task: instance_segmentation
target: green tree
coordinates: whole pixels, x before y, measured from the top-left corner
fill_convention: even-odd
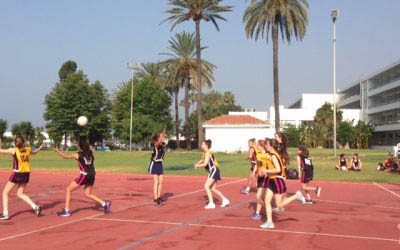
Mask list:
[[[35,130],[31,122],[29,121],[22,121],[22,122],[15,124],[12,126],[11,130],[14,136],[18,135],[24,137],[26,141],[29,145],[33,145],[35,138]]]
[[[66,80],[69,74],[74,74],[76,72],[77,68],[77,63],[73,61],[69,60],[70,61],[65,62],[60,69],[58,74],[59,74],[60,81],[61,80]]]
[[[163,22],[168,21],[172,24],[171,31],[179,24],[191,20],[195,22],[196,46],[196,53],[197,71],[196,78],[198,83],[198,87],[197,91],[198,95],[197,100],[198,124],[199,135],[198,140],[199,145],[204,139],[204,132],[202,126],[203,121],[202,106],[202,77],[201,54],[202,47],[201,44],[201,40],[200,25],[201,21],[212,22],[217,30],[219,31],[219,26],[217,22],[219,20],[228,21],[220,13],[230,12],[233,7],[226,5],[221,5],[224,0],[168,0],[168,5],[172,6],[172,8],[164,12],[171,15]]]
[[[295,125],[290,124],[284,128],[284,132],[286,135],[288,139],[289,143],[289,147],[296,147],[300,145],[300,129],[295,126]]]
[[[273,77],[275,116],[275,124],[276,132],[280,130],[279,96],[279,83],[278,50],[279,34],[280,32],[282,41],[286,40],[289,44],[293,37],[301,41],[305,36],[308,23],[308,0],[251,0],[249,6],[245,11],[243,17],[243,23],[245,23],[245,30],[247,38],[253,38],[257,41],[260,35],[268,41],[270,36],[272,37],[273,49]]]
[[[324,145],[317,145],[319,146],[330,147],[333,143],[333,105],[329,103],[326,103],[320,107],[316,112],[316,114],[314,118],[314,130],[319,132],[314,135],[318,137],[316,141],[320,142],[321,140],[325,141]],[[340,126],[338,125],[342,122],[343,116],[343,112],[337,108],[336,113],[336,117],[337,119],[336,124],[338,128]]]
[[[189,93],[194,87],[191,80],[196,74],[197,64],[195,57],[196,53],[196,42],[194,33],[184,32],[174,34],[176,35],[169,40],[168,53],[163,53],[161,54],[170,57],[161,63],[172,69],[173,69],[167,80],[169,82],[176,83],[179,87],[184,86],[184,103],[183,105],[185,109],[185,123],[184,128],[187,145],[187,149],[191,150],[191,144],[190,131],[188,130],[189,120],[189,110],[190,106]],[[216,66],[202,59],[202,78],[207,85],[211,86],[214,80],[213,76],[213,72]]]
[[[367,149],[369,145],[369,141],[372,136],[372,134],[374,130],[374,125],[371,123],[364,123],[366,122],[360,120],[357,124],[354,129],[355,131],[355,137],[357,148]]]
[[[172,102],[170,95],[160,85],[150,78],[143,77],[134,83],[133,114],[133,131],[132,138],[133,142],[146,145],[150,142],[152,134],[156,131],[161,131],[164,129],[170,130],[172,126],[172,119],[170,111],[170,106]],[[126,142],[129,142],[130,112],[130,108],[131,82],[125,82],[120,85],[114,94],[112,114],[113,122],[114,136]]]
[[[35,135],[36,141],[35,146],[38,147],[39,147],[44,144],[43,143],[46,138],[45,137],[42,133],[44,132],[44,128],[42,127],[36,127],[35,130]]]
[[[8,122],[5,120],[0,118],[0,148],[2,145],[3,140],[4,142],[4,135],[7,130],[8,126]]]
[[[62,137],[68,138],[68,136],[73,136],[76,138],[83,136],[87,136],[92,144],[96,142],[101,143],[110,131],[110,120],[111,102],[107,91],[101,83],[97,81],[92,85],[86,75],[81,70],[74,73],[69,73],[65,79],[57,83],[45,99],[45,109],[44,118],[47,122],[46,127],[51,137],[56,143],[60,143]],[[84,128],[79,127],[76,122],[77,118],[82,115],[86,116],[89,121],[88,125]],[[66,139],[65,144],[66,147]]]
[[[355,129],[353,125],[353,121],[343,121],[339,124],[337,132],[337,140],[343,148],[344,147],[348,144],[350,148],[351,147],[354,145],[355,135]]]

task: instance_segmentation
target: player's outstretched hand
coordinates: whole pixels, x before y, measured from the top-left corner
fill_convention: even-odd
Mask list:
[[[59,152],[59,149],[56,147],[54,147],[52,148],[54,152]]]

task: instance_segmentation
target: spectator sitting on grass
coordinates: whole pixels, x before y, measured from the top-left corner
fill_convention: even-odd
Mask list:
[[[340,171],[348,171],[349,169],[350,168],[345,154],[341,154],[338,162],[338,166],[337,164],[335,168],[336,169]]]
[[[350,170],[357,171],[361,171],[362,167],[362,163],[360,159],[359,160],[359,156],[356,152],[355,154],[353,154]]]
[[[389,156],[387,160],[385,160],[384,165],[386,171],[394,172],[398,172],[397,171],[399,167],[397,161],[392,154],[389,154]]]

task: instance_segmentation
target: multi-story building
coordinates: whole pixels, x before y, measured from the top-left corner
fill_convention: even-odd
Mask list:
[[[366,122],[372,122],[375,126],[375,130],[371,141],[373,146],[393,146],[400,142],[400,59],[394,63],[366,77],[364,77],[339,92],[338,107],[342,109],[361,109],[361,115],[360,119]]]

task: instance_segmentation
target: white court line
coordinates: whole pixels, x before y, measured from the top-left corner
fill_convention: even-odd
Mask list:
[[[398,197],[399,199],[400,197],[400,195],[392,191],[381,185],[377,183],[373,182],[373,184],[381,188],[382,189],[383,189],[392,194]]]
[[[271,230],[256,228],[243,227],[225,226],[216,225],[198,224],[187,224],[188,226],[195,227],[215,228],[226,229],[240,230],[255,231],[267,231],[271,233],[279,233],[300,234],[304,235],[323,236],[329,237],[346,238],[366,240],[374,240],[383,241],[398,242],[398,239],[394,239],[374,237],[363,236],[345,235],[336,234],[320,233],[309,232],[299,231],[277,230],[278,229]],[[140,223],[145,224],[156,224],[177,225],[184,225],[184,223],[166,222],[151,221],[133,220],[116,219],[98,218],[89,218],[89,220],[113,221],[120,222]]]
[[[400,207],[390,207],[386,206],[374,205],[359,203],[346,202],[340,201],[327,200],[317,199],[313,199],[316,201],[331,203],[345,204],[350,205],[366,206],[371,207],[387,209],[395,209],[400,210]]]
[[[102,213],[90,216],[75,220],[55,225],[23,233],[3,238],[0,238],[0,242],[3,241],[20,237],[51,229],[70,224],[81,221],[98,217],[105,214]],[[132,208],[150,204],[153,202],[145,202],[143,203],[137,204],[135,205],[112,211],[113,213],[118,212]],[[195,191],[186,193],[175,196],[168,198],[171,199],[176,198],[204,191],[205,189]],[[228,185],[240,182],[247,180],[248,179],[240,179],[242,180],[238,180],[226,183],[219,185],[219,187]]]

